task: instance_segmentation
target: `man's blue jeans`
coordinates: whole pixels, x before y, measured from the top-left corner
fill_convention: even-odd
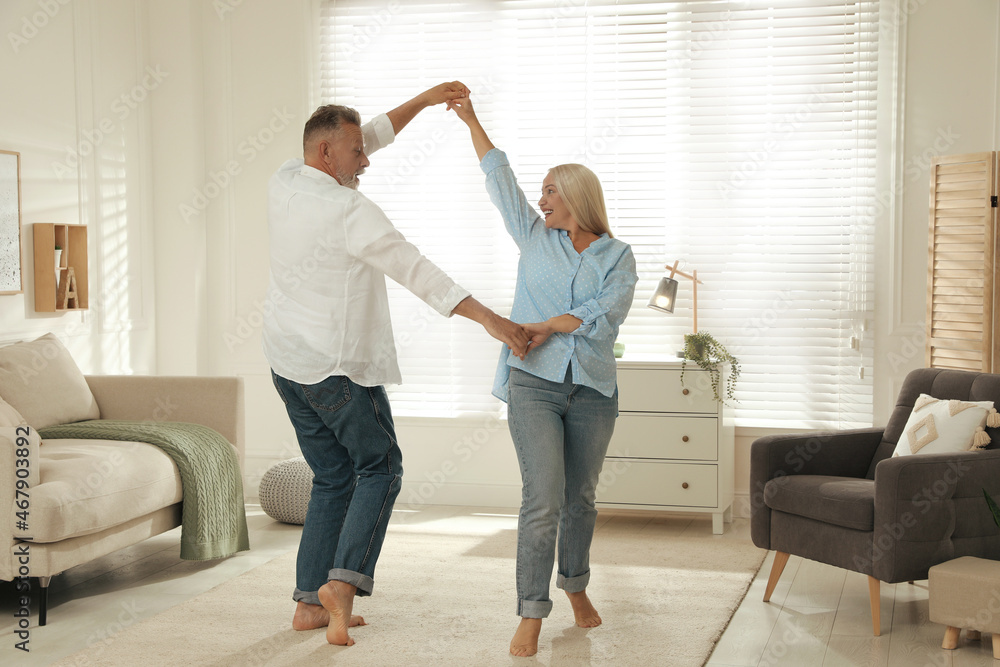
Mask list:
[[[596,488],[618,413],[618,396],[607,397],[592,388],[572,383],[569,370],[563,383],[549,381],[512,367],[509,384],[508,423],[519,461],[523,485],[518,527],[516,574],[519,617],[546,618],[552,607],[549,591],[558,533],[558,567],[557,586],[571,593],[585,590],[590,579],[589,555],[597,514],[595,506]]]
[[[332,376],[317,384],[303,385],[278,376],[272,372],[274,385],[285,404],[303,455],[314,473],[313,485],[298,552],[296,585],[293,600],[319,605],[318,589],[331,580],[339,580],[357,587],[357,595],[366,596],[372,593],[374,572],[394,502],[401,488],[402,465],[387,397],[384,387],[364,387],[343,376]]]

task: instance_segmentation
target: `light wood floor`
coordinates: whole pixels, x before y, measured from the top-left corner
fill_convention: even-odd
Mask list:
[[[836,665],[884,665],[894,667],[938,667],[976,665],[1000,666],[991,659],[990,634],[981,642],[967,642],[963,633],[959,651],[940,650],[944,627],[928,622],[926,580],[915,584],[882,585],[882,638],[871,637],[867,582],[864,576],[792,557],[769,604],[761,601],[773,554],[770,554],[707,664],[711,667],[787,665],[797,667]],[[88,645],[96,644],[123,629],[225,582],[296,547],[301,528],[275,522],[254,506],[248,506],[248,522],[253,550],[221,561],[195,562],[178,559],[178,529],[71,570],[52,580],[48,626],[31,628],[29,655],[15,649],[13,587],[0,581],[0,665],[47,665]],[[595,538],[624,529],[640,531],[645,524],[633,514],[627,521],[602,511]],[[711,535],[711,520],[688,517],[649,518],[674,523],[686,535]],[[421,512],[470,521],[487,510],[475,508],[425,506]],[[736,519],[726,532],[726,539],[749,539],[749,527],[746,519]],[[664,647],[664,665],[669,665],[669,647]]]
[[[830,667],[841,666],[902,667],[1000,667],[1000,662],[992,659],[991,635],[985,633],[981,641],[968,641],[963,631],[957,651],[940,649],[945,627],[928,620],[927,581],[881,585],[881,637],[873,637],[867,576],[791,556],[769,603],[761,601],[775,553],[771,551],[707,663],[707,667],[765,667],[775,665]],[[749,532],[745,521],[734,530]]]

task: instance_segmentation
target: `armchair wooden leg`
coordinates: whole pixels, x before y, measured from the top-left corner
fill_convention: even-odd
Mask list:
[[[973,641],[981,641],[982,637],[981,635],[981,631],[969,629],[966,632],[966,636],[968,640]]]
[[[868,579],[869,584],[870,602],[873,626],[873,633],[875,637],[880,636],[880,581],[873,577],[869,576]]]
[[[956,649],[958,645],[958,642],[961,629],[956,627],[947,626],[941,648],[949,650]]]
[[[1000,660],[1000,633],[993,633],[992,636],[993,658],[996,660]]]
[[[776,552],[763,599],[763,601],[768,602],[774,590],[784,568],[789,558],[790,554],[785,552]]]

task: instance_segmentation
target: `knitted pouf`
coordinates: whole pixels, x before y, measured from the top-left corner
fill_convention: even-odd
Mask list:
[[[314,474],[302,456],[279,462],[269,469],[262,477],[259,488],[260,506],[266,514],[277,521],[293,524],[304,525]]]

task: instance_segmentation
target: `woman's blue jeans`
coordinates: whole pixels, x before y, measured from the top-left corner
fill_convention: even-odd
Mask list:
[[[357,587],[357,595],[366,596],[372,593],[374,572],[394,502],[401,488],[402,465],[387,397],[384,387],[364,387],[343,376],[332,376],[317,384],[303,385],[278,376],[272,372],[273,383],[285,405],[303,455],[315,475],[297,557],[296,589],[293,600],[319,605],[318,589],[331,580],[339,580]]]
[[[508,423],[519,461],[523,485],[518,527],[516,574],[519,617],[546,618],[552,607],[549,590],[558,537],[558,567],[557,586],[571,593],[585,590],[590,578],[589,555],[597,514],[595,506],[596,488],[618,413],[617,391],[610,398],[591,388],[571,383],[570,371],[562,383],[545,380],[518,369],[511,369],[508,402]]]

